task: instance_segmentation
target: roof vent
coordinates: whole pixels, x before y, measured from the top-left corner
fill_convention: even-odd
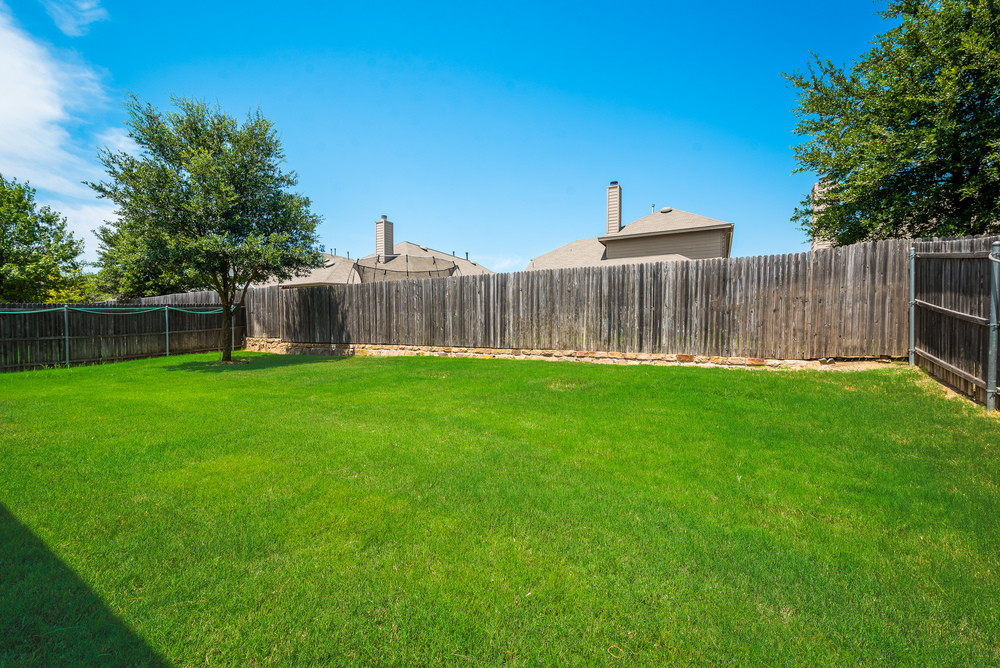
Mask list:
[[[672,208],[670,207],[664,207],[660,209],[660,213],[668,213],[672,211]]]

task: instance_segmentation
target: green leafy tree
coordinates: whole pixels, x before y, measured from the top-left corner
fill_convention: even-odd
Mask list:
[[[823,184],[816,197],[807,196],[792,218],[815,237],[841,244],[889,238],[1000,233],[1000,19],[996,0],[895,0],[880,15],[898,24],[873,40],[873,48],[846,70],[814,55],[806,71],[784,75],[798,94],[796,134],[807,139],[793,148],[799,172],[810,171],[819,175]]]
[[[67,229],[66,220],[47,206],[38,207],[35,201],[35,190],[13,179],[9,180],[0,175],[0,302],[42,302],[51,289],[61,284],[64,277],[78,271],[80,266],[77,259],[83,249],[83,243],[75,238]]]
[[[183,269],[169,262],[169,245],[164,243],[151,243],[150,232],[141,225],[128,220],[120,220],[115,223],[102,226],[94,232],[99,241],[97,266],[99,267],[98,282],[102,289],[120,299],[129,299],[211,289],[207,284],[201,283],[198,276],[183,273]]]
[[[253,111],[242,124],[216,106],[185,98],[171,98],[176,110],[163,113],[133,95],[126,100],[129,134],[141,150],[138,156],[104,149],[99,157],[111,180],[88,184],[102,197],[115,202],[118,219],[100,228],[99,264],[107,287],[120,298],[166,293],[206,287],[217,291],[225,311],[222,334],[223,360],[231,360],[230,332],[232,312],[244,304],[248,286],[275,278],[284,279],[322,263],[321,249],[317,245],[316,228],[320,218],[310,211],[310,199],[289,191],[297,182],[297,174],[280,170],[284,155],[272,122]]]
[[[86,273],[82,271],[75,271],[63,277],[49,289],[45,297],[45,303],[90,303],[108,300],[108,296],[104,291],[99,276],[94,273]]]

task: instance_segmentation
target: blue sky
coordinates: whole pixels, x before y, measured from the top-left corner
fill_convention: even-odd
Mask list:
[[[670,206],[735,223],[733,256],[805,251],[805,236],[788,219],[815,177],[791,172],[795,97],[779,73],[805,67],[810,51],[844,64],[868,49],[871,38],[889,27],[875,13],[884,5],[863,0],[757,3],[499,3],[490,7],[475,4],[367,3],[147,3],[83,0],[0,1],[0,121],[0,173],[33,183],[42,201],[61,211],[85,242],[87,259],[96,259],[97,240],[88,232],[114,213],[79,182],[102,178],[96,146],[128,147],[120,101],[128,90],[164,108],[171,94],[210,100],[239,118],[256,106],[275,123],[300,187],[324,220],[319,234],[326,249],[357,257],[374,251],[374,221],[386,213],[395,224],[395,238],[464,254],[497,271],[521,271],[529,260],[573,240],[601,235],[604,225],[605,187],[612,179],[622,183],[625,221],[635,220],[656,207]]]

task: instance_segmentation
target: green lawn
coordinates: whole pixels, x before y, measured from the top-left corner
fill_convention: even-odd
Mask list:
[[[855,666],[860,665],[993,666],[1000,663],[1000,471],[998,422],[904,367],[853,373],[760,371],[437,358],[340,359],[241,354],[250,364],[222,366],[215,353],[54,371],[0,374],[0,666],[537,665]]]

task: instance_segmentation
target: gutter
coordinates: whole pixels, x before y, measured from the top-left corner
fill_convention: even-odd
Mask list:
[[[714,225],[691,228],[685,228],[673,230],[666,230],[628,234],[621,234],[607,235],[597,238],[598,241],[606,246],[608,242],[616,240],[668,235],[685,233],[728,229],[730,232],[730,238],[734,227],[734,223],[722,223]]]

